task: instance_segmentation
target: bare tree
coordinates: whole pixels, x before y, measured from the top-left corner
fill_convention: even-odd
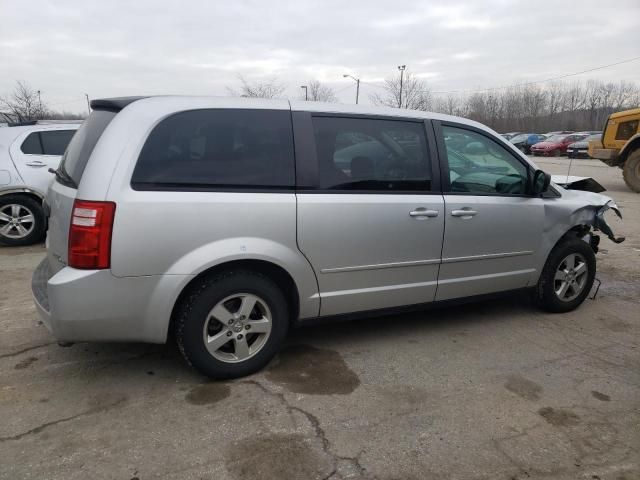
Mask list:
[[[311,101],[332,102],[337,102],[337,98],[334,90],[328,86],[322,85],[320,81],[316,80],[309,80],[307,87],[307,99]]]
[[[428,110],[431,108],[432,98],[431,92],[425,81],[420,79],[409,72],[405,72],[403,77],[402,86],[402,93],[400,89],[401,83],[400,74],[386,79],[383,87],[385,91],[383,95],[377,94],[370,95],[370,100],[376,105],[404,108],[418,110]]]
[[[40,119],[45,116],[46,106],[41,103],[39,92],[35,90],[28,84],[21,80],[17,81],[13,92],[7,96],[0,97],[0,108],[20,122]]]
[[[260,81],[249,81],[241,75],[237,75],[241,84],[239,90],[233,88],[227,87],[228,92],[234,96],[262,98],[278,98],[284,93],[286,86],[282,84],[274,77]]]
[[[623,81],[616,83],[590,80],[583,84],[576,82],[567,84],[559,82],[552,83],[545,87],[534,85],[515,86],[502,90],[478,92],[459,98],[452,97],[438,98],[435,103],[436,111],[468,117],[490,126],[500,131],[513,131],[542,132],[554,130],[589,130],[601,128],[607,116],[613,112],[636,107],[640,104],[640,89],[636,83]]]

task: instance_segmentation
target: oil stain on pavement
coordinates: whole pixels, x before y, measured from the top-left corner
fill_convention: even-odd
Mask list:
[[[556,409],[549,407],[543,407],[538,412],[546,421],[552,425],[557,426],[567,426],[576,425],[580,423],[580,417],[571,411],[570,410]]]
[[[195,405],[207,405],[216,403],[228,397],[231,392],[229,385],[225,383],[213,382],[194,387],[186,394],[185,399],[188,403]]]
[[[610,396],[600,392],[593,390],[591,393],[593,397],[601,401],[605,401],[606,402],[610,401]]]
[[[539,400],[542,390],[541,386],[523,377],[516,375],[509,376],[505,385],[506,389],[519,396],[528,400]]]
[[[292,434],[272,434],[268,435],[245,438],[229,446],[225,454],[225,467],[234,479],[247,479],[251,478],[305,480],[317,478],[318,472],[322,470],[322,462],[320,456],[316,454],[302,435]]]
[[[24,369],[28,368],[31,364],[38,360],[38,358],[36,357],[31,356],[17,363],[14,367],[16,369]]]
[[[284,349],[277,357],[277,362],[265,373],[268,380],[294,393],[317,395],[348,394],[353,392],[360,384],[359,378],[348,366],[337,351],[326,349],[322,349],[306,345],[293,345]]]

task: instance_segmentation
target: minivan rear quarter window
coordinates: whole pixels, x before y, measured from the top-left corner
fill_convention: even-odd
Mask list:
[[[290,111],[230,109],[204,109],[177,113],[163,120],[153,129],[142,149],[131,180],[132,187],[137,190],[193,189],[232,188],[267,189],[290,188],[295,185],[295,175],[291,118]]]
[[[115,117],[116,113],[112,111],[100,110],[94,110],[88,118],[76,132],[68,146],[60,165],[60,169],[67,175],[78,185],[90,156],[99,139],[109,123]]]

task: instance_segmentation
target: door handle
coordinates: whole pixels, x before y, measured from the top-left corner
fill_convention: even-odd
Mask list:
[[[26,162],[26,164],[27,166],[39,168],[47,166],[47,164],[43,162],[39,161],[29,161],[31,162]]]
[[[408,213],[410,217],[426,217],[430,218],[437,217],[439,213],[437,210],[428,210],[424,208],[418,208]]]
[[[451,215],[455,217],[469,218],[475,216],[478,212],[474,210],[468,209],[462,208],[464,209],[456,210],[452,210]]]

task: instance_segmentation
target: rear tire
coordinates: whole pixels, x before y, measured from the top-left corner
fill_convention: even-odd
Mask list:
[[[640,193],[640,148],[639,148],[629,154],[625,162],[623,169],[623,177],[625,182],[630,189],[636,193]]]
[[[558,313],[571,311],[578,307],[588,295],[592,287],[596,271],[596,257],[590,245],[578,238],[572,238],[561,242],[553,248],[545,264],[536,288],[536,300],[539,306],[550,312]]]
[[[9,195],[0,196],[0,244],[8,246],[22,246],[31,245],[40,242],[44,238],[46,231],[46,220],[42,206],[42,203],[27,195],[11,194]]]
[[[272,280],[257,272],[242,270],[230,270],[206,278],[192,288],[177,308],[175,320],[175,335],[178,346],[187,362],[202,374],[215,379],[229,379],[249,375],[263,368],[279,350],[287,334],[289,322],[289,311],[287,302],[282,292]]]

